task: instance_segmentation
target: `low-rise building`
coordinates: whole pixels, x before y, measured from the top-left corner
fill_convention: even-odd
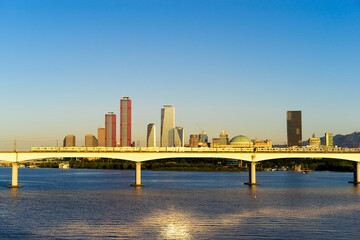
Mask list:
[[[88,147],[98,147],[98,141],[94,135],[89,134],[85,136],[85,146]]]
[[[221,139],[219,138],[213,138],[212,141],[212,145],[210,146],[215,147],[219,147],[217,146],[221,145]]]
[[[309,147],[316,148],[320,147],[321,143],[321,142],[320,138],[316,138],[314,133],[310,139],[309,137]]]
[[[189,147],[198,147],[199,143],[198,135],[196,134],[191,134],[190,136],[189,143]]]
[[[75,145],[75,136],[73,135],[69,135],[65,136],[65,137],[63,141],[63,147],[74,147]]]

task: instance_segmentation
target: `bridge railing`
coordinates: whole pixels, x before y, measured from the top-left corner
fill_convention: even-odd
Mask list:
[[[43,146],[39,147],[32,147],[31,150],[33,152],[193,152],[191,153],[197,152],[201,153],[202,152],[240,152],[238,153],[247,152],[260,152],[264,153],[268,152],[275,153],[273,152],[280,153],[284,152],[286,153],[293,152],[302,153],[300,152],[309,153],[332,153],[330,152],[339,153],[360,153],[360,148],[299,148],[279,148],[257,147],[230,147],[228,148],[210,147],[193,148],[189,147],[52,147]]]

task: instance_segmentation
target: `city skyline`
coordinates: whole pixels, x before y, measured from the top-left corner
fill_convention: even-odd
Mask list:
[[[152,139],[150,145],[153,146],[182,147],[188,143],[192,147],[191,137],[196,135],[198,139],[199,143],[204,143],[226,145],[229,140],[234,137],[238,137],[240,135],[236,135],[228,137],[227,130],[222,130],[219,134],[219,136],[210,136],[203,130],[197,133],[190,133],[186,138],[184,132],[184,128],[180,127],[175,127],[175,107],[171,105],[164,105],[161,109],[161,127],[159,135],[161,140],[157,141],[157,134],[155,124],[150,122],[147,126],[145,143],[138,140],[134,141],[130,146],[149,146],[150,134]],[[108,112],[105,116],[105,127],[101,127],[97,128],[97,138],[91,134],[86,134],[84,144],[75,144],[75,135],[66,135],[63,141],[63,146],[68,145],[64,142],[70,137],[74,138],[69,146],[87,146],[87,140],[92,141],[91,146],[99,146],[99,147],[111,144],[112,147],[121,146],[121,130],[118,138],[116,134],[116,113],[112,112]],[[286,112],[287,130],[287,142],[281,143],[275,143],[275,145],[287,145],[288,147],[297,146],[294,142],[298,142],[301,148],[302,142],[307,140],[302,138],[302,122],[301,111],[290,111],[292,110]],[[131,100],[127,97],[123,97],[120,102],[122,106],[122,100],[126,100],[130,102],[124,109],[126,110],[125,118],[129,120],[125,126],[126,130],[130,130],[130,136],[131,138]],[[326,139],[326,146],[332,146],[332,139],[334,134],[326,132],[324,135]],[[161,142],[163,124],[166,130],[165,138],[169,141]],[[319,142],[321,138],[315,138],[315,133],[313,133],[312,137],[306,138],[309,140],[314,139]],[[300,136],[290,141],[289,137],[294,138],[293,136],[295,132]],[[254,138],[250,137],[253,141],[259,141],[257,137]],[[59,146],[59,140],[56,140],[56,146]],[[130,118],[126,117],[130,111]],[[328,140],[328,135],[331,136],[331,140]],[[122,111],[122,107],[120,107],[120,114]],[[104,140],[104,145],[100,143]],[[122,124],[120,124],[120,129],[122,128]],[[54,145],[53,142],[49,145]],[[16,139],[14,143],[16,146]],[[34,146],[32,144],[28,146]],[[111,137],[106,137],[108,135]],[[267,138],[268,140],[273,141]]]
[[[126,1],[114,3],[75,3],[56,1],[52,2],[34,1],[42,4],[30,4],[25,7],[22,2],[2,2],[0,10],[1,22],[0,52],[4,56],[0,60],[2,89],[0,110],[2,114],[0,141],[5,148],[12,148],[12,141],[48,144],[63,140],[64,136],[71,134],[77,137],[78,145],[84,145],[84,135],[89,134],[95,135],[99,126],[104,127],[103,115],[107,112],[115,112],[118,116],[116,125],[120,126],[119,98],[130,95],[133,101],[132,118],[132,139],[144,145],[146,141],[146,125],[152,121],[156,125],[158,140],[160,127],[159,110],[164,104],[171,104],[177,108],[177,121],[185,131],[185,143],[191,134],[197,134],[204,130],[212,137],[218,137],[219,131],[227,130],[230,138],[242,134],[251,138],[272,139],[274,144],[284,144],[286,140],[286,124],[285,115],[287,110],[301,110],[303,114],[302,125],[303,141],[314,133],[320,137],[326,132],[345,134],[359,130],[360,112],[355,110],[360,76],[360,49],[357,40],[360,36],[360,5],[358,1],[329,1],[325,4],[311,1],[291,2],[270,1],[260,4],[252,1],[230,2],[217,1],[173,2],[160,1],[156,4],[143,4]],[[20,113],[22,117],[14,117],[14,111]]]
[[[294,0],[241,0],[235,1],[213,0],[158,0],[154,1],[120,0],[90,0],[82,1],[60,0],[0,0],[0,167],[2,195],[0,236],[5,239],[180,239],[340,239],[356,239],[360,191],[360,113],[358,105],[360,83],[360,0]]]
[[[196,134],[199,138],[199,143],[201,142],[200,139],[202,134],[205,134],[208,139],[209,144],[213,142],[213,139],[218,139],[215,141],[220,141],[222,133],[223,134],[227,135],[227,130],[223,129],[220,133],[220,139],[218,134],[208,136],[208,134],[203,130],[196,132],[184,134],[184,128],[180,127],[175,127],[175,107],[171,105],[164,105],[161,109],[161,120],[159,124],[161,128],[161,123],[163,121],[163,117],[166,111],[169,119],[167,120],[170,125],[166,127],[169,128],[167,139],[172,141],[169,146],[171,145],[178,146],[184,146],[184,144],[189,144],[191,145],[190,141],[191,135]],[[111,122],[111,128],[108,130],[112,133],[115,134],[115,138],[110,137],[108,141],[112,142],[112,146],[121,146],[121,134],[117,135],[116,125],[119,125],[119,129],[121,129],[121,123],[117,124],[118,120],[116,117],[117,114],[113,112],[108,112],[105,116],[104,126]],[[295,117],[301,122],[297,123],[300,127],[300,138],[301,142],[305,141],[311,138],[311,136],[301,139],[302,132],[301,121],[302,123],[301,111],[297,110],[296,111],[288,110],[286,113],[287,131],[289,131],[289,114],[301,114]],[[149,125],[151,125],[156,129],[154,123],[147,124],[147,129],[145,133],[145,142],[137,139],[131,143],[135,143],[136,146],[147,146],[148,144]],[[159,132],[156,130],[153,130],[152,134],[155,139],[160,139],[160,140],[155,140],[155,146],[161,146],[161,130],[160,128]],[[59,146],[59,139],[48,141],[34,141],[25,147],[30,147],[34,145],[33,143],[42,142],[50,145]],[[88,136],[95,136],[96,134],[85,134],[83,138],[83,136],[78,136],[80,139],[79,143],[75,146],[86,146],[86,138]],[[132,119],[131,116],[131,100],[127,97],[123,97],[120,102],[120,107],[123,99],[130,101],[129,105],[130,110],[127,109],[126,112],[130,112],[130,136],[131,134]],[[100,127],[96,129],[97,135],[98,139],[101,131],[102,128],[104,132],[101,136],[107,133],[106,127],[102,127],[99,125]],[[0,141],[3,143],[12,144],[17,144],[17,140]],[[326,132],[323,134],[318,134],[319,136],[323,136],[327,137],[327,134],[331,134],[331,136],[344,133],[330,133]],[[277,144],[275,141],[274,145],[289,145],[289,140],[286,140],[282,143],[278,142]],[[70,136],[75,138],[75,134],[67,134],[64,139],[64,147],[65,145],[65,139]],[[235,133],[234,135],[230,134],[228,140],[239,135]],[[249,137],[253,140],[259,139],[256,137]],[[104,137],[103,141],[107,142],[105,136]],[[312,136],[314,137],[315,133],[313,131]],[[266,139],[271,139],[271,137],[266,137]],[[99,146],[101,146],[101,141],[99,141]],[[126,127],[127,131],[129,128],[127,125]],[[295,146],[297,145],[291,144],[290,146]],[[85,140],[81,142],[81,138]],[[287,139],[289,136],[287,132],[287,134]],[[23,141],[26,142],[30,142],[32,141]],[[120,108],[120,114],[121,112],[121,106]],[[97,138],[95,137],[97,142]],[[20,143],[22,142],[20,139]],[[181,133],[179,131],[180,129]],[[159,138],[157,136],[158,134]]]

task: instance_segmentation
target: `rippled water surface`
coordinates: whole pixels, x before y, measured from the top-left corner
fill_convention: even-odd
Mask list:
[[[262,185],[250,188],[243,184],[249,178],[246,172],[189,172],[143,171],[142,178],[145,188],[133,188],[129,186],[134,180],[134,171],[101,170],[19,169],[19,181],[24,187],[20,189],[8,189],[4,187],[11,182],[11,168],[0,168],[0,235],[2,239],[16,238],[21,239],[140,239],[250,239],[259,238],[282,239],[360,239],[360,188],[347,183],[352,177],[352,173],[322,172],[313,172],[306,174],[291,172],[257,172],[257,179]]]

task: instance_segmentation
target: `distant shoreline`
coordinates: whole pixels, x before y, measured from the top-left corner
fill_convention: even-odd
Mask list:
[[[227,160],[221,159],[169,159],[166,161],[162,160],[148,161],[142,163],[142,170],[173,171],[184,171],[219,172],[248,172],[247,163],[244,161],[228,162]],[[258,163],[256,171],[295,171],[300,172],[305,170],[312,171],[325,171],[348,172],[353,172],[353,163],[349,161],[329,159],[314,160],[308,159],[276,159]],[[135,162],[128,161],[107,159],[93,160],[81,159],[83,160],[74,160],[64,161],[69,163],[70,167],[74,169],[103,169],[126,170],[135,170]],[[42,168],[58,168],[60,163],[61,162],[45,162],[43,163],[39,163],[35,166]]]

